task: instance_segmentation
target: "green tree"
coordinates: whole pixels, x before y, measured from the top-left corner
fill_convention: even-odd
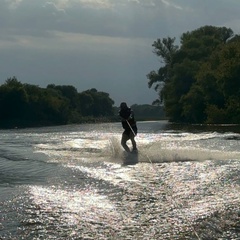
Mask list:
[[[92,96],[89,92],[90,91],[84,91],[80,93],[78,93],[78,98],[80,103],[79,106],[79,110],[82,114],[84,116],[88,116],[92,115],[91,108],[92,110],[92,105],[94,104],[94,100]]]
[[[88,115],[96,117],[109,116],[113,116],[114,112],[113,111],[113,107],[114,101],[110,98],[108,93],[103,92],[99,92],[94,88],[91,89],[86,91],[84,91],[80,96],[80,100],[81,104],[84,103],[85,103],[83,107],[83,112],[87,112]]]
[[[136,120],[155,120],[164,119],[165,117],[165,115],[162,107],[160,106],[155,106],[146,104],[140,105],[135,104],[131,106],[131,107],[134,112]]]
[[[68,85],[57,85],[51,84],[47,86],[47,89],[54,89],[58,91],[64,97],[70,100],[70,105],[72,108],[76,108],[78,103],[78,94],[77,90],[74,86]]]
[[[1,86],[0,87],[0,119],[0,123],[3,125],[16,125],[12,127],[14,127],[19,125],[25,116],[27,108],[28,101],[28,97],[26,92],[23,86],[15,77],[5,80],[7,81]]]
[[[206,108],[207,122],[210,123],[218,122],[225,123],[229,122],[234,123],[239,123],[240,115],[239,113],[240,109],[239,105],[240,99],[240,65],[239,61],[240,55],[240,39],[237,41],[232,41],[226,44],[213,53],[207,62],[203,64],[197,76],[197,83],[200,87],[202,89],[206,104]]]
[[[157,88],[160,97],[159,100],[163,101],[166,113],[171,121],[180,122],[196,122],[194,123],[202,122],[207,118],[205,110],[207,99],[203,96],[205,92],[197,82],[197,76],[200,71],[200,69],[204,71],[201,66],[207,62],[212,54],[226,45],[228,39],[233,36],[233,32],[230,28],[222,27],[205,26],[191,32],[183,33],[180,40],[181,46],[179,47],[172,47],[173,51],[171,51],[171,58],[164,58],[165,51],[158,51],[158,45],[154,44],[156,55],[162,58],[165,65],[159,69],[158,73],[152,71],[148,76],[149,81],[148,83],[151,88],[152,83],[158,84],[162,82],[164,83],[161,89]],[[218,90],[215,80],[214,81],[215,76],[211,76],[209,89],[217,87],[214,93],[218,98],[219,104],[222,104],[222,94]],[[165,70],[163,78],[161,75],[162,69]],[[209,79],[205,77],[205,82],[209,82]],[[211,97],[209,94],[208,96],[209,100]],[[209,71],[209,76],[212,74]]]
[[[50,122],[54,124],[66,124],[68,121],[68,117],[70,113],[69,108],[69,101],[58,92],[53,89],[44,89],[41,96],[40,102],[40,106],[42,107],[41,111],[43,114],[42,116],[45,121]]]
[[[29,102],[28,105],[28,121],[30,121],[34,124],[59,124],[63,124],[67,123],[70,113],[70,107],[69,100],[62,95],[61,92],[56,89],[52,88],[41,88],[37,86],[28,84],[24,84],[25,89],[28,95]]]
[[[35,126],[58,125],[70,123],[79,123],[83,121],[93,121],[97,118],[102,120],[105,117],[113,119],[113,106],[114,102],[110,97],[108,93],[102,92],[98,92],[95,88],[79,93],[78,93],[75,87],[67,85],[61,86],[52,84],[47,86],[47,88],[40,88],[38,85],[24,84],[18,81],[16,77],[14,77],[6,80],[4,84],[0,86],[0,127],[26,127]]]
[[[169,80],[170,76],[170,69],[171,67],[174,54],[176,53],[178,49],[178,45],[174,45],[175,39],[176,38],[172,38],[168,37],[169,38],[157,39],[152,45],[154,48],[153,52],[159,57],[160,57],[162,61],[160,61],[164,64],[163,66],[159,68],[158,72],[154,71],[154,70],[150,72],[147,76],[148,80],[148,86],[150,89],[153,85],[155,90],[155,91],[159,91],[159,99],[156,100],[152,103],[159,105],[162,101],[163,100],[161,92],[163,87],[163,84],[167,82]]]

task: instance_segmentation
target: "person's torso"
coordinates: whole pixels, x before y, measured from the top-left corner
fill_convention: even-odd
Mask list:
[[[122,123],[124,129],[129,128],[129,124],[131,127],[136,126],[136,123],[133,112],[132,112],[131,108],[127,108],[125,109],[121,109],[119,113],[120,116],[124,119],[126,120],[122,120]]]

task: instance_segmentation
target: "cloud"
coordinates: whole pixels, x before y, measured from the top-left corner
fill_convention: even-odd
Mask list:
[[[225,4],[225,1],[220,0],[212,7],[213,1],[182,0],[181,2],[172,0],[94,0],[27,0],[6,0],[0,2],[0,25],[1,31],[0,42],[0,46],[10,46],[11,44],[28,45],[32,48],[35,40],[37,49],[39,44],[44,45],[46,41],[56,38],[56,33],[65,33],[71,43],[69,36],[76,38],[76,36],[87,36],[90,38],[94,37],[97,39],[108,37],[114,41],[117,39],[136,39],[137,42],[141,39],[154,39],[168,36],[179,37],[183,32],[195,29],[206,24],[211,24],[221,26],[229,23],[229,27],[234,26],[236,30],[239,20],[237,10],[240,4],[230,0],[234,7]],[[56,40],[61,44],[61,38]]]
[[[184,9],[182,7],[178,5],[173,3],[173,1],[166,0],[162,0],[160,1],[166,5],[166,6],[175,8],[179,10],[180,10]]]
[[[239,12],[240,2],[235,0],[183,0],[179,1],[175,0],[0,0],[0,65],[3,69],[0,76],[3,80],[14,75],[18,77],[20,81],[34,83],[44,86],[50,83],[61,84],[71,84],[82,90],[93,87],[110,93],[116,101],[122,101],[125,94],[131,103],[151,102],[157,97],[156,93],[148,89],[146,75],[152,70],[158,70],[160,63],[157,58],[152,52],[152,44],[156,39],[169,36],[179,38],[182,33],[193,30],[204,25],[209,25],[233,27],[233,30],[239,30],[240,23]]]
[[[16,9],[23,0],[5,0],[5,2],[6,2],[9,9]]]
[[[60,14],[60,16],[63,14],[65,14],[65,11],[63,7],[62,9],[60,5],[56,5],[55,3],[51,2],[47,2],[42,6],[45,8],[49,11],[54,15],[56,15]]]
[[[119,37],[152,37],[157,35],[156,23],[160,18],[162,26],[167,21],[175,22],[166,15],[164,7],[167,2],[164,0],[164,2],[156,0],[121,0],[117,1],[101,0],[73,0],[69,1],[65,0],[50,1],[28,0],[16,1],[8,1],[9,7],[13,4],[16,6],[14,10],[4,17],[9,21],[5,21],[5,25],[17,31],[21,30],[27,34],[31,34],[32,29],[34,36],[36,33],[35,29],[38,29],[39,33],[46,31],[50,31],[54,30],[66,32],[70,32],[93,35],[101,35]],[[171,6],[176,6],[172,4],[168,4]]]
[[[79,0],[80,4],[82,4],[82,6],[91,8],[104,9],[109,9],[111,8],[113,4],[109,3],[111,2],[107,0]]]

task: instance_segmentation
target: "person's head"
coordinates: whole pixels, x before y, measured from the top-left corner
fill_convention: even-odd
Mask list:
[[[120,108],[123,109],[127,108],[128,107],[126,103],[127,102],[123,102],[120,104]]]

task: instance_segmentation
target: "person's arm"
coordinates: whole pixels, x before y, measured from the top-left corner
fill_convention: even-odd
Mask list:
[[[134,113],[131,109],[130,114],[130,116],[129,114],[128,120],[133,119],[134,119]]]

